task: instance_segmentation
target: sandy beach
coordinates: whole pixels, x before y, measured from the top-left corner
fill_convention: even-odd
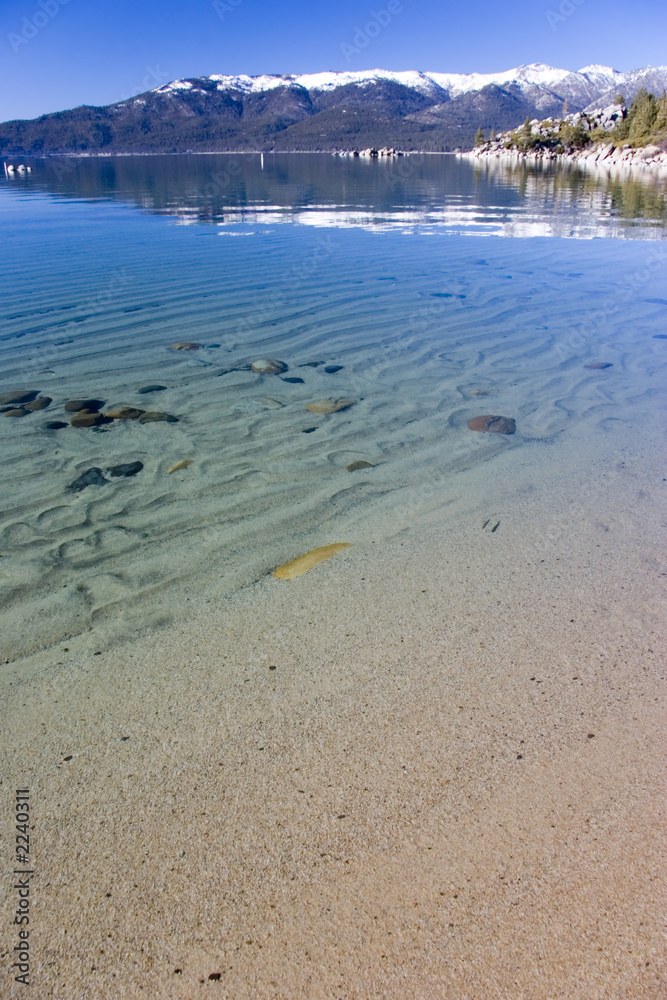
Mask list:
[[[664,946],[664,517],[665,481],[655,460],[662,430],[656,418],[639,439],[635,427],[614,426],[576,455],[565,437],[502,454],[459,474],[463,485],[445,511],[437,507],[382,540],[322,537],[355,544],[296,580],[262,579],[203,608],[195,599],[181,622],[100,651],[62,645],[5,666],[1,684],[4,795],[31,788],[34,857],[31,977],[40,998],[192,998],[210,995],[238,1000],[342,998],[659,1000],[667,986]],[[2,902],[2,923],[11,926],[12,894]],[[25,987],[11,982],[6,997],[24,996]],[[549,461],[535,462],[537,452],[549,447]]]

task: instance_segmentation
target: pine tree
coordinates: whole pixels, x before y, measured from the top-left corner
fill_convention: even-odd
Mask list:
[[[515,133],[516,137],[515,143],[518,149],[522,151],[526,151],[529,149],[534,148],[536,141],[532,135],[531,118],[527,116],[521,128]]]
[[[636,95],[632,105],[631,112],[632,119],[630,123],[629,140],[632,145],[643,145],[649,143],[658,112],[657,102],[653,94],[648,94],[643,87]]]
[[[591,141],[580,120],[576,125],[568,122],[562,122],[558,134],[558,138],[563,147],[567,150],[584,148]]]
[[[654,129],[653,142],[665,141],[667,138],[667,94],[664,93],[657,101],[657,113],[654,125]]]
[[[625,143],[637,147],[644,146],[657,139],[659,129],[658,120],[661,109],[660,101],[656,99],[654,95],[641,88],[634,97],[632,104],[626,116],[615,128],[613,134],[615,144],[619,146]]]
[[[480,146],[485,142],[484,133],[481,125],[477,130],[475,137],[475,146]]]

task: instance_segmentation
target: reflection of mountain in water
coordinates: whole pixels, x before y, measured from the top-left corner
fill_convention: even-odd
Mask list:
[[[513,187],[529,203],[551,204],[553,213],[564,216],[577,214],[579,227],[589,226],[597,231],[591,235],[609,235],[610,222],[617,230],[639,226],[660,229],[667,223],[667,186],[664,178],[648,175],[634,176],[608,175],[606,171],[596,172],[569,164],[528,167],[508,160],[484,162],[480,169],[475,163],[475,178],[495,181],[499,184]]]
[[[138,207],[145,212],[171,215],[183,222],[223,224],[288,222],[312,226],[351,226],[369,228],[432,226],[454,231],[509,235],[552,235],[578,237],[636,235],[649,229],[660,239],[667,221],[666,183],[649,178],[615,179],[558,165],[534,168],[499,160],[473,164],[450,155],[413,155],[386,161],[335,158],[324,154],[228,155],[166,156],[35,160],[32,173],[2,183],[6,192],[40,194],[69,199],[117,201]]]

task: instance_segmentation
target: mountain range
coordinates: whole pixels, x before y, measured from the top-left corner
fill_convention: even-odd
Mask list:
[[[471,147],[477,128],[503,130],[516,127],[527,118],[557,116],[611,103],[619,92],[629,101],[641,87],[659,94],[667,89],[667,66],[642,68],[624,73],[598,64],[573,72],[536,63],[495,74],[459,74],[385,71],[331,72],[303,75],[228,76],[215,75],[177,80],[131,98],[104,107],[84,106],[31,119],[0,123],[0,155],[163,153],[218,151],[323,151],[388,146],[406,150],[443,151]]]

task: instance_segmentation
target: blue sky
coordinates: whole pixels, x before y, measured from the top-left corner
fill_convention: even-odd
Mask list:
[[[108,104],[176,78],[214,73],[274,73],[311,72],[328,69],[413,69],[460,72],[493,72],[531,61],[572,69],[600,62],[622,70],[667,63],[667,4],[662,0],[637,0],[631,5],[611,0],[459,0],[447,4],[437,0],[380,0],[376,3],[351,0],[167,0],[0,0],[0,120],[29,117],[82,104]],[[355,44],[357,29],[363,30],[375,13],[382,24],[364,46]]]

